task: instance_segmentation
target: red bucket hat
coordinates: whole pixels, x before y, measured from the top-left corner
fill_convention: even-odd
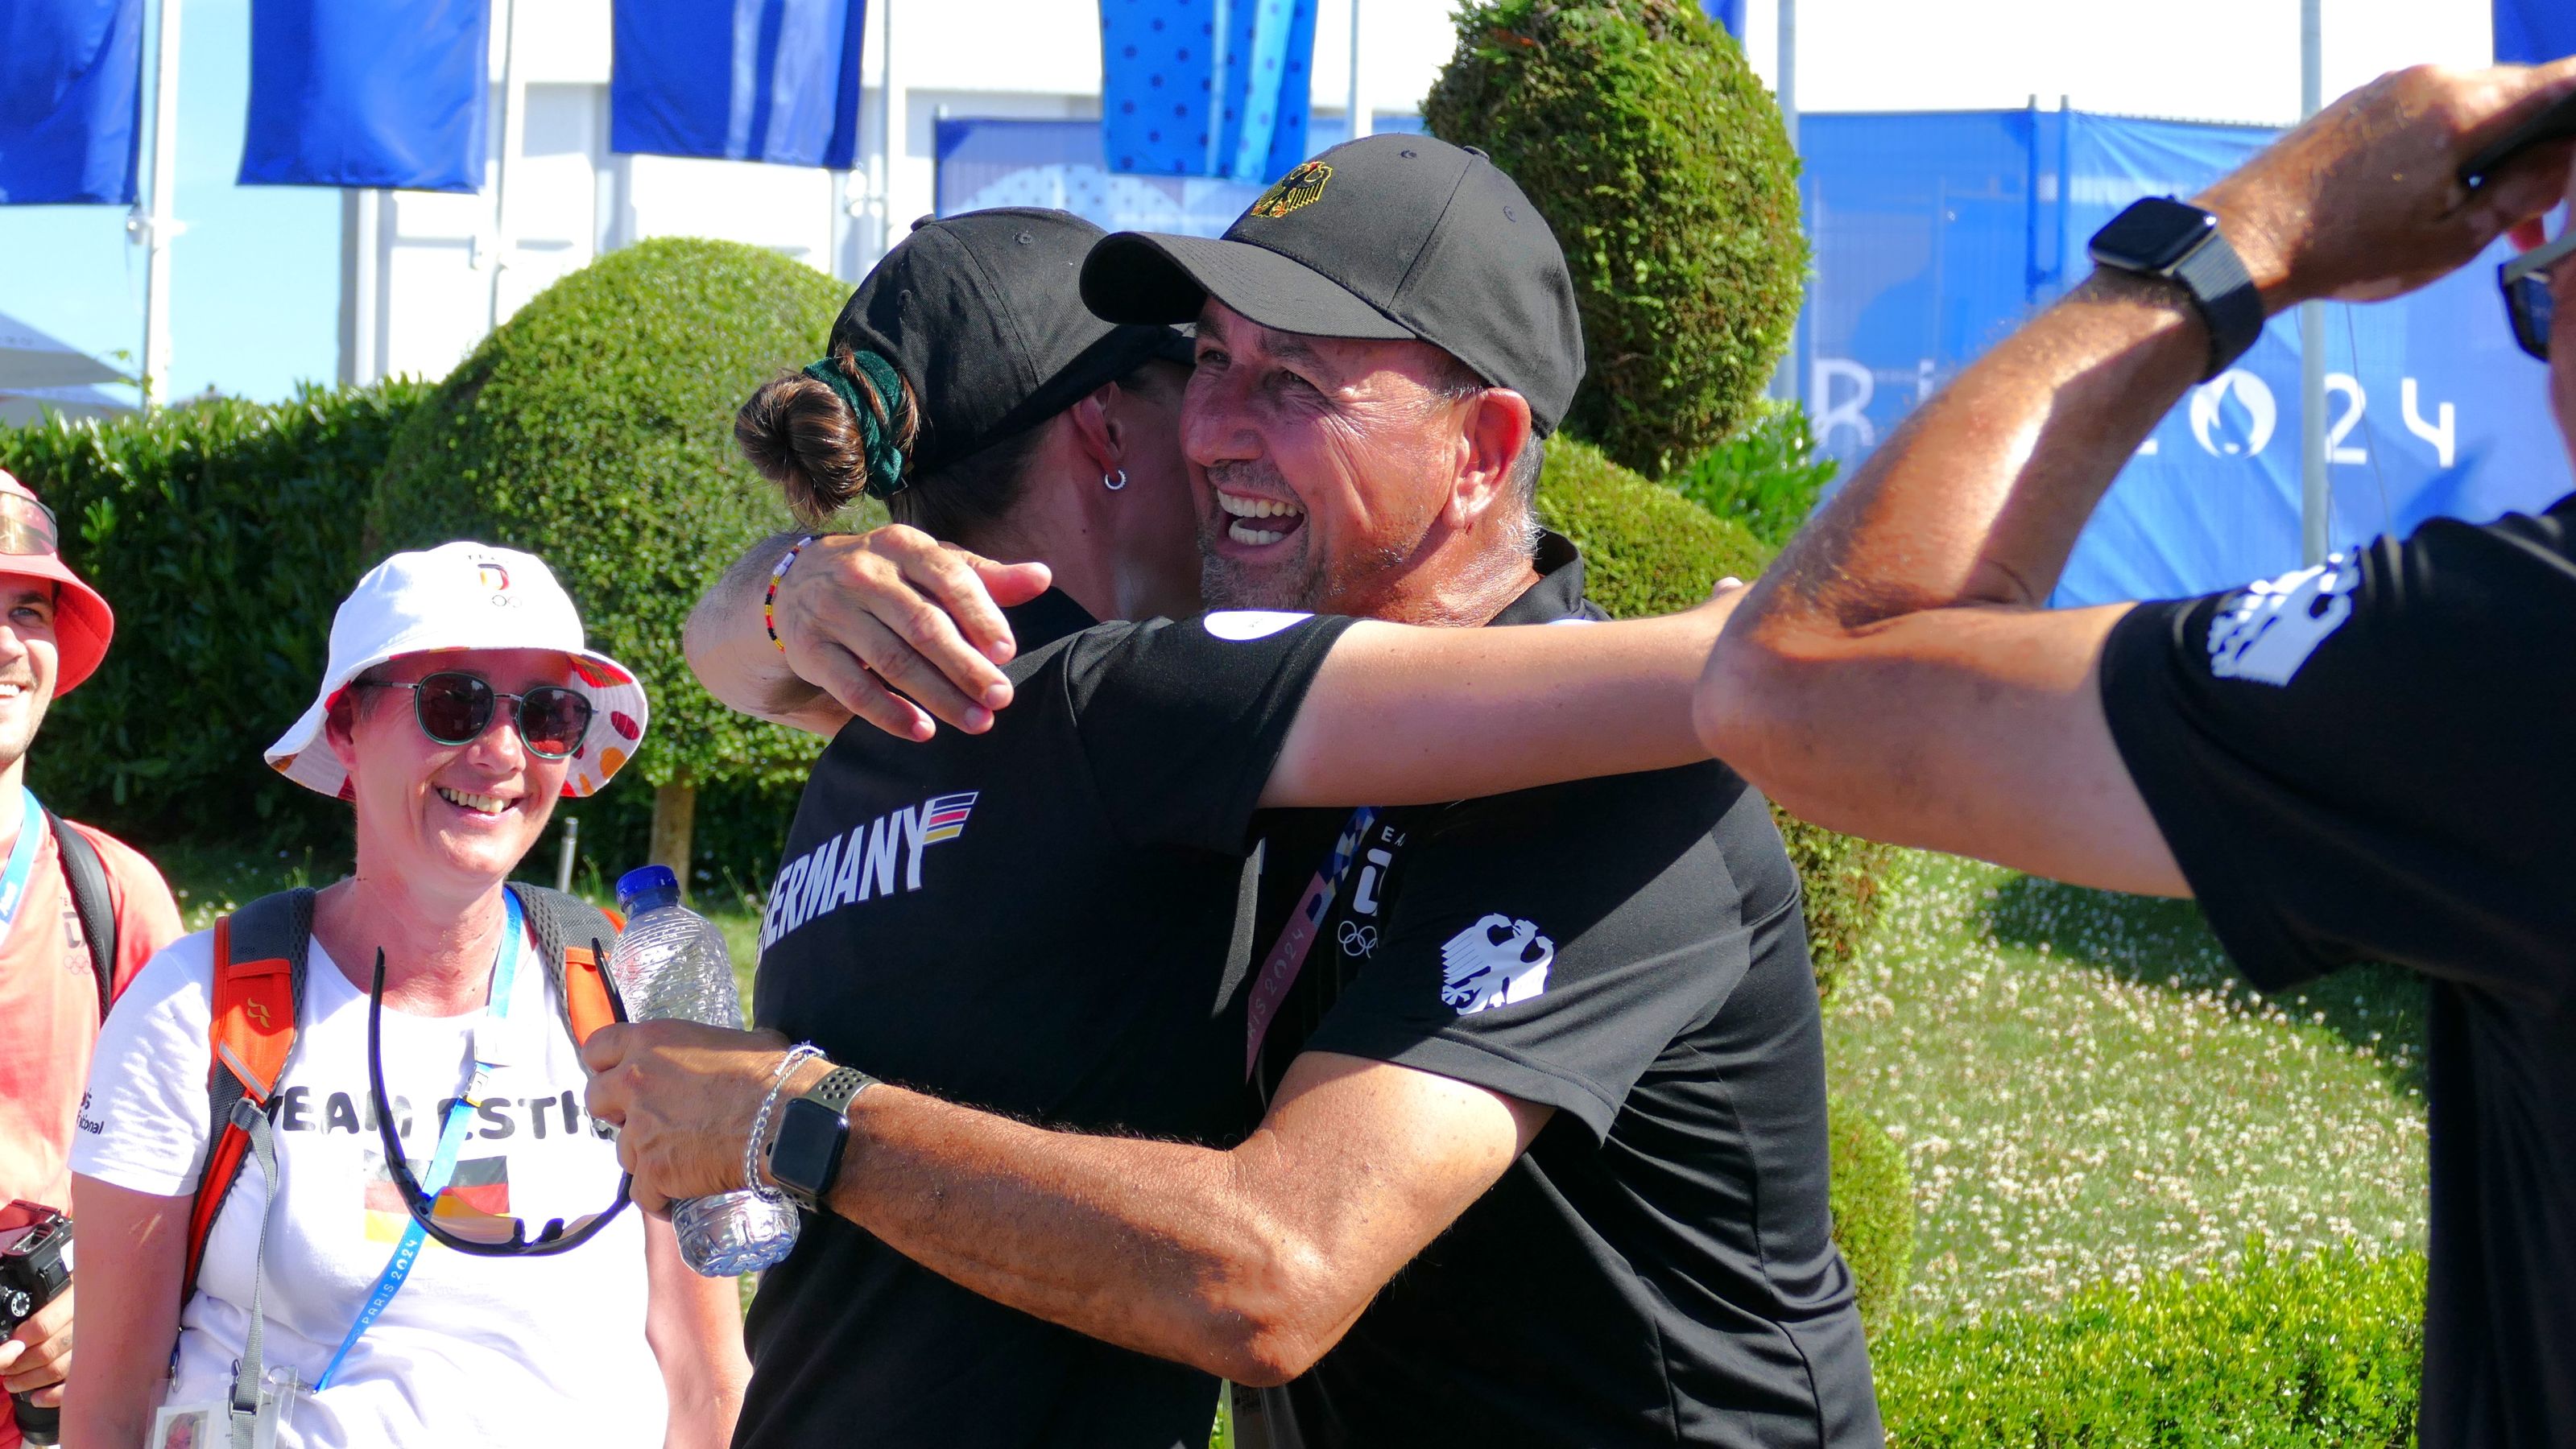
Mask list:
[[[114,633],[114,614],[102,596],[68,569],[59,555],[59,530],[54,517],[32,491],[5,470],[0,470],[0,575],[41,578],[57,585],[55,628],[59,660],[55,697],[64,695],[97,671]]]

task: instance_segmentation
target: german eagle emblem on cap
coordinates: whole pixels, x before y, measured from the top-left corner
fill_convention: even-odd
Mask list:
[[[1264,193],[1249,209],[1249,215],[1271,218],[1281,217],[1319,200],[1333,172],[1331,165],[1308,160],[1289,171]]]

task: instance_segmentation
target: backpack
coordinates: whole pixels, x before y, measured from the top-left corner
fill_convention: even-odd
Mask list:
[[[243,1117],[264,1114],[275,1095],[294,1040],[304,988],[315,891],[299,887],[259,898],[215,923],[211,1034],[213,1056],[209,1077],[210,1143],[188,1224],[181,1303],[192,1297],[212,1227],[248,1156],[252,1139]],[[566,893],[512,884],[572,1038],[582,1043],[599,1027],[624,1018],[601,955],[622,924],[612,915]]]
[[[100,1017],[103,1022],[111,1007],[115,991],[114,974],[118,943],[118,929],[105,867],[94,845],[48,808],[43,813],[56,844],[67,886],[90,953],[98,993]]]

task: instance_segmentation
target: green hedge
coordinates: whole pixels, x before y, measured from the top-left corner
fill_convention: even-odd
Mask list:
[[[778,490],[740,459],[730,432],[737,408],[760,384],[817,356],[847,289],[826,275],[760,247],[708,240],[656,239],[608,254],[548,287],[478,345],[399,435],[367,517],[370,546],[387,551],[468,537],[538,553],[581,607],[592,644],[640,673],[654,708],[649,734],[628,773],[650,783],[786,785],[801,780],[817,749],[811,738],[725,710],[690,675],[679,647],[683,622],[700,593],[754,541],[791,524]]]
[[[1830,1147],[1830,1195],[1834,1239],[1853,1275],[1863,1326],[1873,1337],[1896,1318],[1911,1277],[1915,1234],[1915,1215],[1911,1178],[1904,1151],[1884,1128],[1840,1093],[1829,1099]]]
[[[1612,458],[1654,476],[1732,435],[1749,419],[1790,336],[1801,301],[1808,251],[1801,229],[1798,165],[1775,101],[1748,66],[1738,45],[1691,0],[1500,0],[1461,7],[1456,52],[1424,103],[1425,124],[1444,140],[1482,147],[1516,180],[1551,226],[1568,259],[1587,346],[1589,370],[1565,423],[1571,433],[1602,444]]]
[[[1659,481],[1714,515],[1738,523],[1773,548],[1783,547],[1811,513],[1839,467],[1832,457],[1817,458],[1805,411],[1792,402],[1766,406],[1745,431],[1663,476]]]
[[[2060,1449],[2075,1446],[2265,1449],[2405,1449],[2413,1444],[2421,1353],[2425,1261],[2419,1253],[2376,1258],[2343,1251],[2287,1261],[2257,1251],[2239,1274],[2204,1280],[2165,1278],[2136,1290],[2109,1285],[2089,1291],[2056,1314],[2011,1316],[1964,1327],[1910,1322],[1873,1343],[1879,1399],[1896,1449]]]
[[[1588,591],[1611,613],[1622,616],[1671,612],[1705,600],[1716,578],[1732,574],[1749,582],[1767,566],[1773,551],[1738,524],[1721,519],[1627,470],[1589,444],[1560,436],[1550,441],[1537,504],[1542,521],[1571,538],[1586,555]],[[1890,847],[1829,832],[1774,810],[1806,894],[1806,922],[1821,989],[1828,994],[1877,913],[1877,878],[1891,857]]]
[[[34,488],[62,517],[67,561],[107,597],[120,625],[101,672],[55,706],[30,757],[31,784],[54,808],[140,840],[345,841],[345,809],[268,771],[259,753],[309,705],[325,667],[331,614],[366,565],[359,541],[363,505],[394,433],[427,396],[424,385],[403,381],[355,391],[309,387],[274,407],[220,398],[99,423],[53,421],[0,430],[0,464]]]

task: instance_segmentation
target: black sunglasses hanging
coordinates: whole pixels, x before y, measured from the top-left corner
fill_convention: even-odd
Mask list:
[[[432,1238],[458,1252],[484,1257],[548,1256],[572,1250],[587,1241],[631,1204],[632,1173],[621,1172],[613,1202],[604,1211],[573,1220],[553,1219],[530,1240],[524,1220],[512,1217],[508,1239],[486,1240],[460,1234],[436,1220],[436,1194],[425,1192],[408,1166],[381,1067],[381,1016],[385,979],[385,956],[381,946],[376,954],[369,999],[368,1030],[369,1085],[388,1173],[413,1220]],[[613,980],[605,970],[599,973],[615,1022],[628,1021],[627,1013]],[[595,959],[605,962],[608,956],[595,937],[591,943]]]

